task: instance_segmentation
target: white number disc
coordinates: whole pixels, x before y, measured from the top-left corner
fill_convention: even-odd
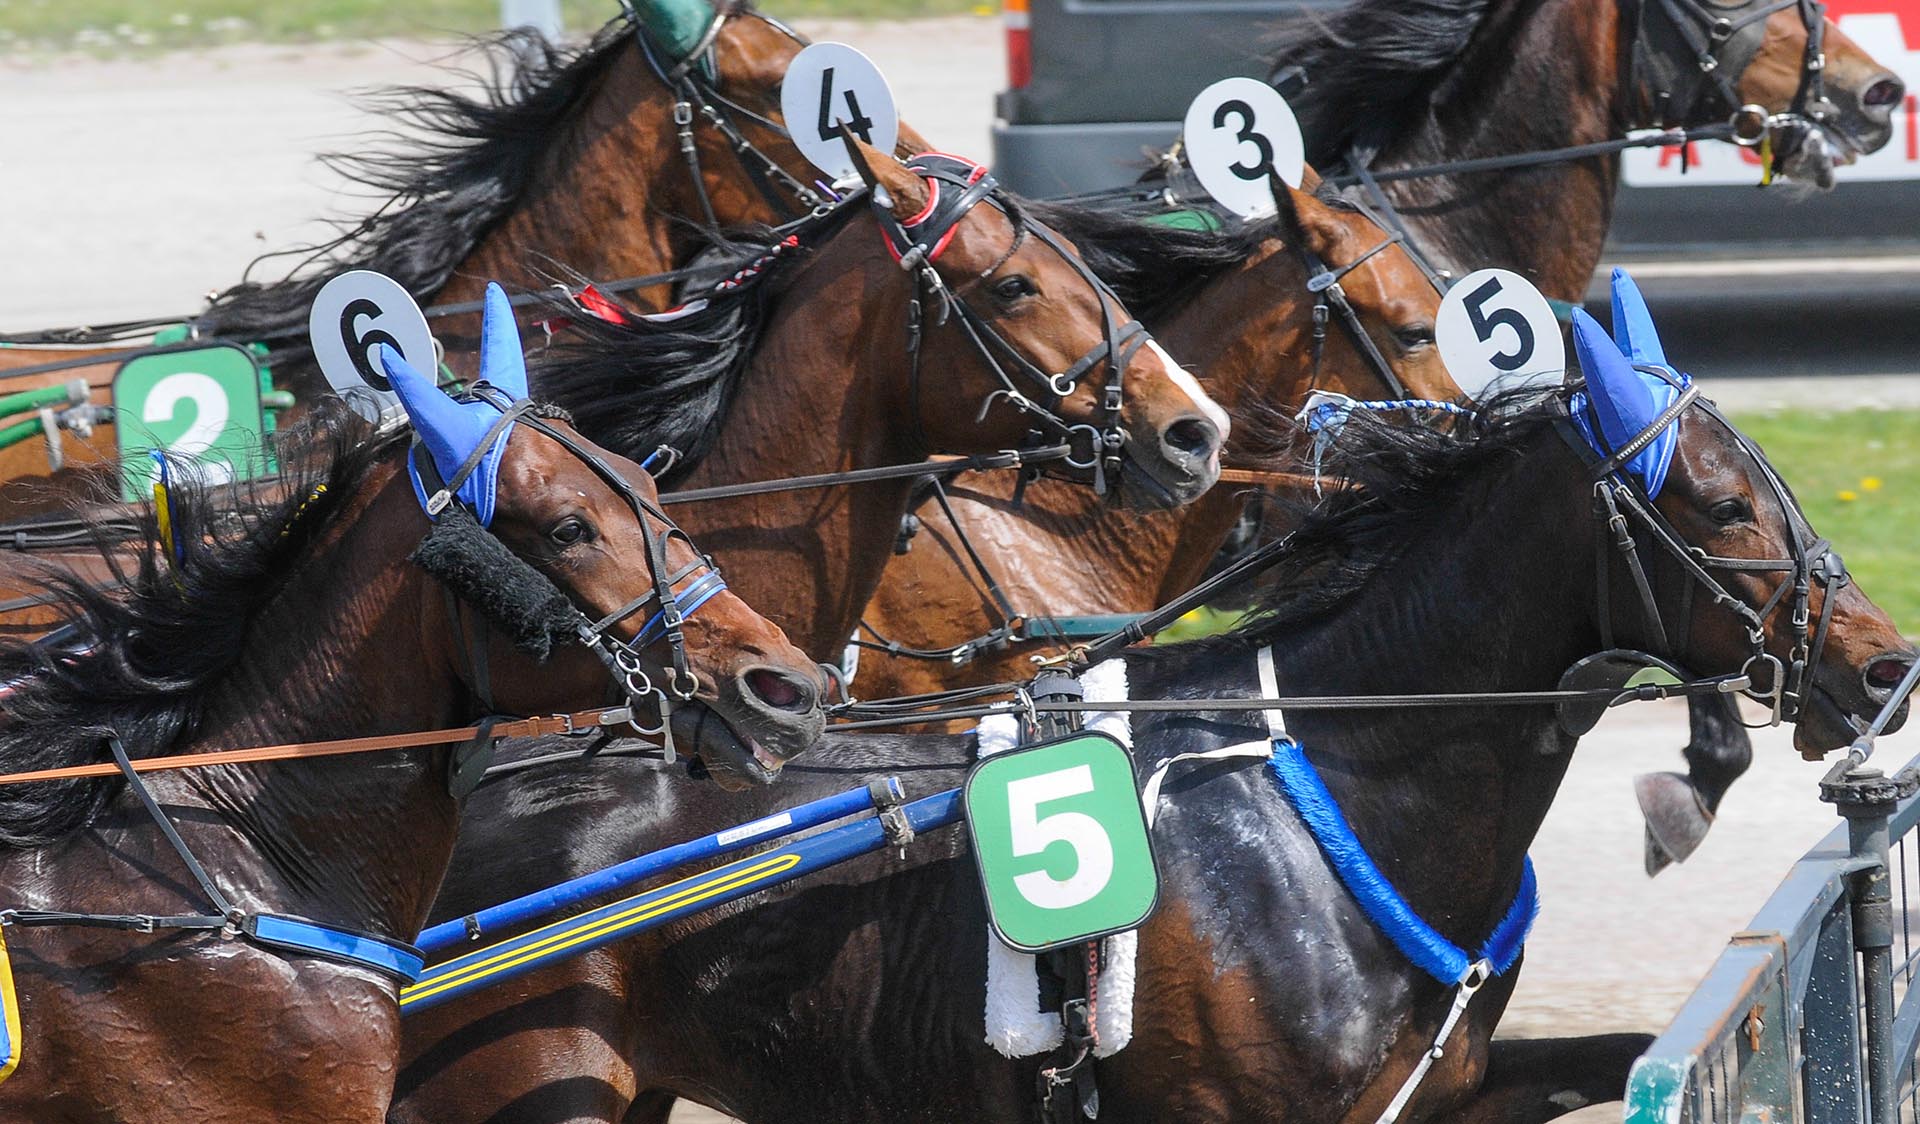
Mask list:
[[[1450,286],[1436,320],[1436,341],[1442,359],[1456,384],[1473,399],[1483,400],[1496,392],[1526,385],[1555,386],[1563,382],[1566,366],[1565,346],[1561,327],[1545,297],[1526,278],[1505,269],[1481,269]]]
[[[795,145],[812,164],[836,180],[857,174],[839,132],[843,122],[862,143],[891,156],[898,137],[898,113],[889,85],[877,66],[860,51],[839,42],[818,42],[804,48],[791,62],[784,77],[781,94],[782,114]]]
[[[1304,171],[1304,142],[1297,119],[1284,97],[1265,83],[1248,77],[1225,78],[1204,89],[1191,103],[1184,120],[1183,142],[1189,164],[1201,183],[1219,204],[1244,217],[1271,215],[1276,211],[1269,178],[1271,172],[1291,187],[1300,187]]]
[[[438,368],[433,339],[424,316],[410,294],[393,279],[372,271],[356,270],[334,277],[317,293],[309,317],[310,341],[321,369],[336,392],[365,416],[375,420],[387,407],[398,404],[379,362],[379,344],[394,346],[414,369],[431,377]]]

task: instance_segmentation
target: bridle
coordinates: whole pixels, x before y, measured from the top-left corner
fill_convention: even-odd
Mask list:
[[[620,0],[636,44],[651,70],[676,97],[673,113],[681,155],[686,164],[708,230],[721,227],[704,180],[693,130],[697,118],[705,121],[721,135],[756,192],[783,222],[796,219],[827,204],[823,196],[788,172],[780,164],[752,143],[734,122],[732,115],[739,115],[783,138],[790,135],[784,126],[729,99],[718,91],[719,66],[715,43],[731,13],[716,6],[716,12],[698,44],[678,64],[664,65],[630,0]],[[779,21],[755,11],[754,15],[799,44],[808,41]]]
[[[687,654],[683,624],[698,609],[727,588],[714,559],[699,552],[692,540],[660,507],[645,498],[597,452],[550,422],[566,416],[563,411],[526,399],[512,400],[506,392],[483,381],[470,384],[467,393],[501,413],[455,472],[443,481],[417,438],[409,456],[421,479],[429,517],[437,519],[450,507],[466,507],[457,495],[462,485],[513,425],[523,425],[558,443],[619,495],[640,523],[652,588],[598,619],[572,608],[574,637],[600,659],[633,712],[651,700],[658,716],[657,727],[641,726],[636,714],[629,724],[639,734],[670,739],[669,724],[674,703],[692,701],[699,686]],[[644,669],[641,651],[663,640],[669,647],[671,667],[664,687],[655,685]],[[471,656],[476,693],[492,709],[484,654]],[[671,569],[667,544],[676,537],[694,551],[695,560],[677,570]],[[615,635],[616,627],[651,606],[656,606],[632,641]],[[486,644],[483,634],[469,651],[483,654]]]
[[[1748,695],[1771,707],[1771,725],[1800,719],[1811,687],[1809,678],[1825,649],[1838,592],[1851,581],[1843,561],[1828,540],[1814,536],[1799,504],[1758,447],[1728,421],[1691,380],[1664,367],[1635,364],[1635,369],[1661,378],[1680,391],[1678,397],[1633,438],[1605,457],[1598,453],[1597,431],[1584,390],[1571,390],[1555,428],[1592,470],[1594,514],[1606,524],[1606,533],[1596,538],[1598,611],[1604,648],[1614,648],[1608,547],[1618,554],[1630,578],[1656,654],[1684,667],[1694,594],[1700,591],[1736,617],[1745,630],[1750,652],[1741,674],[1766,666],[1770,673],[1768,689],[1748,688]],[[1789,532],[1789,556],[1757,559],[1714,556],[1686,542],[1650,499],[1643,485],[1621,469],[1692,408],[1697,408],[1725,430],[1738,448],[1757,466]],[[1638,543],[1641,532],[1680,568],[1683,580],[1677,628],[1668,632]],[[1757,611],[1725,586],[1713,573],[1780,573],[1780,582]],[[1765,621],[1785,604],[1794,633],[1792,650],[1785,664],[1766,650]],[[1810,617],[1811,589],[1816,583],[1823,589],[1823,603],[1817,624]]]
[[[1629,71],[1634,88],[1650,91],[1650,126],[1692,120],[1719,112],[1731,114],[1735,142],[1746,146],[1759,145],[1773,121],[1763,108],[1742,103],[1736,84],[1765,41],[1765,22],[1775,13],[1795,8],[1807,30],[1799,86],[1785,116],[1815,123],[1825,122],[1832,108],[1824,97],[1824,47],[1825,3],[1814,0],[1639,0]],[[1704,102],[1710,95],[1718,97],[1718,106]]]
[[[1409,396],[1393,368],[1368,332],[1340,284],[1348,274],[1391,247],[1405,241],[1404,233],[1395,231],[1345,265],[1330,268],[1314,251],[1303,246],[1300,252],[1309,274],[1306,286],[1315,298],[1312,314],[1312,374],[1309,386],[1318,387],[1330,313],[1336,310],[1351,342],[1373,372],[1397,399]]]
[[[1092,471],[1095,494],[1105,495],[1123,470],[1126,436],[1122,426],[1125,369],[1151,337],[1140,321],[1121,318],[1125,309],[1116,294],[1047,227],[1025,215],[982,165],[946,154],[928,153],[910,158],[905,166],[928,183],[929,201],[919,214],[903,222],[894,215],[890,198],[843,132],[869,193],[869,204],[892,256],[916,280],[908,318],[911,413],[916,442],[928,452],[939,452],[926,437],[921,390],[921,350],[926,328],[923,298],[935,304],[935,327],[955,319],[999,385],[982,403],[976,420],[983,421],[995,402],[1003,400],[1036,424],[1032,438],[1057,437],[1073,447],[1064,461],[1069,468]],[[1058,373],[1043,370],[943,280],[933,265],[955,235],[959,223],[982,201],[1005,214],[1015,233],[1007,251],[975,280],[985,279],[1015,254],[1028,234],[1050,248],[1094,293],[1101,306],[1102,340]],[[1096,423],[1072,423],[1058,414],[1061,404],[1102,363],[1108,367]]]

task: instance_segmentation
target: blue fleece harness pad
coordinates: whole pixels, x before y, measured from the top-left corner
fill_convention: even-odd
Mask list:
[[[1275,739],[1270,760],[1271,771],[1341,881],[1371,921],[1409,960],[1444,985],[1460,984],[1476,962],[1485,961],[1494,975],[1504,974],[1517,960],[1539,910],[1538,888],[1530,858],[1525,861],[1521,883],[1504,917],[1473,955],[1448,940],[1415,912],[1367,853],[1323,781],[1298,744],[1290,739]]]

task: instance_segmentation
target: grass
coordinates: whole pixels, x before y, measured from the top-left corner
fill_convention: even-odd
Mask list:
[[[100,54],[263,41],[301,42],[389,37],[438,37],[487,31],[499,27],[500,0],[238,0],[0,0],[0,53],[75,49]],[[783,17],[904,18],[998,10],[971,0],[770,0],[765,10]],[[620,12],[618,0],[562,0],[563,19],[570,33],[580,34],[599,27]]]
[[[1759,443],[1800,499],[1815,528],[1835,544],[1861,588],[1892,617],[1907,636],[1920,636],[1920,411],[1861,411],[1826,413],[1789,412],[1740,415],[1733,420]]]

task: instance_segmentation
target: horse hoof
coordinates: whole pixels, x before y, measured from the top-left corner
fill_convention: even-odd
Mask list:
[[[1669,865],[1685,861],[1698,847],[1706,835],[1714,819],[1690,781],[1681,774],[1665,772],[1639,775],[1634,782],[1636,796],[1645,820],[1645,867],[1648,877],[1654,877]]]

